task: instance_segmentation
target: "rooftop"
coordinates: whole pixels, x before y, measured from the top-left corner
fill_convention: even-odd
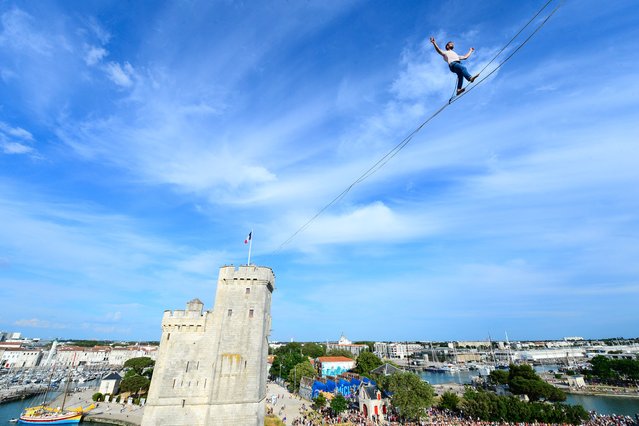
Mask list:
[[[325,357],[320,357],[319,356],[318,361],[322,363],[327,362],[350,362],[350,361],[354,362],[354,360],[350,358],[342,356],[323,356]]]

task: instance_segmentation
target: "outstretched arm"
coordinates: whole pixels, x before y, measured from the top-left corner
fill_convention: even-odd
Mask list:
[[[460,59],[464,60],[471,56],[471,54],[476,50],[472,47],[471,47],[466,55],[460,56]]]
[[[443,51],[439,48],[435,41],[434,37],[430,37],[430,41],[433,45],[435,49],[440,55],[444,56],[444,55]]]

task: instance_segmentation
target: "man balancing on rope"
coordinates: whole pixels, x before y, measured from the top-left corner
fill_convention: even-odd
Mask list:
[[[436,50],[443,58],[448,63],[450,71],[456,74],[458,79],[457,84],[457,90],[456,95],[459,95],[466,90],[462,87],[464,78],[472,83],[480,75],[471,76],[464,65],[460,62],[467,59],[475,50],[472,46],[466,55],[460,56],[455,52],[453,51],[454,47],[454,42],[450,41],[445,46],[445,51],[441,50],[436,43],[435,39],[431,36],[430,40]]]

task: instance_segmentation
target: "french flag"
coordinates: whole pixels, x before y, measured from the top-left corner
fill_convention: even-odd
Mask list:
[[[252,230],[248,235],[244,241],[245,244],[248,244],[252,239]]]

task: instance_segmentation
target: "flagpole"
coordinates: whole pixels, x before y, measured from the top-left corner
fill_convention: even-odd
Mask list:
[[[253,230],[251,230],[249,242],[248,260],[247,265],[250,266],[251,252],[252,246],[253,234]]]

